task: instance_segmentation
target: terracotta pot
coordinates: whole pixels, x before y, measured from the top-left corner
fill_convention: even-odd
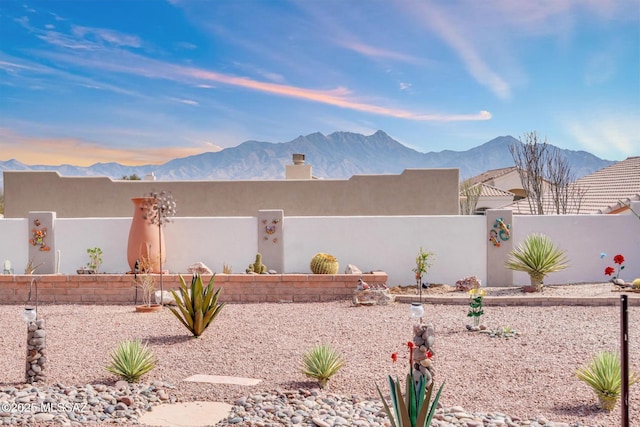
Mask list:
[[[131,199],[134,204],[134,212],[130,229],[128,241],[127,255],[128,263],[133,273],[136,260],[140,260],[141,264],[145,258],[150,261],[152,272],[159,272],[160,260],[159,256],[161,243],[162,247],[162,263],[166,262],[164,235],[162,228],[157,225],[150,224],[148,220],[144,219],[145,209],[145,202],[152,200],[150,197],[139,197]]]
[[[158,304],[152,304],[148,306],[146,305],[137,305],[136,308],[136,312],[144,312],[142,313],[154,312],[158,311],[162,309],[162,305]]]

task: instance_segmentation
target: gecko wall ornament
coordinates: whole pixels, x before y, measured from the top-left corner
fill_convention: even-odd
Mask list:
[[[496,219],[492,229],[490,230],[489,235],[489,241],[496,247],[500,247],[501,241],[505,241],[509,240],[510,236],[510,229],[511,225],[505,223],[503,218],[500,217]]]

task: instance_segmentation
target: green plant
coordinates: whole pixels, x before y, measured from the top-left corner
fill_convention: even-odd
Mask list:
[[[431,252],[425,252],[421,246],[418,255],[415,261],[416,267],[411,270],[415,273],[415,276],[418,286],[421,286],[422,276],[425,275],[432,264],[432,260],[435,254]]]
[[[262,263],[262,256],[259,252],[256,255],[255,261],[254,263],[249,265],[250,266],[246,269],[246,273],[266,274],[267,272],[267,267],[263,264]]]
[[[376,388],[383,403],[384,410],[390,421],[392,427],[425,427],[429,426],[434,415],[444,386],[444,381],[441,385],[432,403],[431,400],[434,382],[430,381],[428,385],[424,375],[417,375],[418,379],[415,380],[416,376],[414,371],[413,354],[415,347],[412,342],[408,342],[410,366],[410,370],[406,378],[405,396],[403,397],[401,391],[402,387],[399,379],[394,380],[389,374],[388,381],[390,389],[390,396],[393,407],[393,412],[382,394],[380,389],[376,384]],[[391,358],[395,362],[398,354],[394,353]]]
[[[89,248],[86,250],[89,256],[90,261],[87,263],[87,267],[97,273],[99,272],[99,269],[103,261],[102,256],[103,253],[100,247],[95,247],[93,248]]]
[[[506,265],[508,269],[529,273],[531,285],[535,287],[537,291],[541,291],[543,287],[543,279],[548,273],[560,271],[568,266],[568,262],[566,257],[564,251],[556,247],[547,235],[534,233],[528,235],[522,243],[508,254]]]
[[[120,377],[128,382],[137,382],[141,376],[152,370],[156,364],[156,360],[153,354],[146,344],[143,345],[140,340],[131,341],[126,340],[119,343],[117,348],[110,354],[111,362],[106,368],[106,370]]]
[[[632,287],[635,289],[640,289],[640,278],[635,278],[632,283]]]
[[[337,371],[343,367],[345,363],[340,353],[328,345],[323,344],[314,347],[303,355],[303,362],[302,373],[311,378],[318,380],[321,388],[325,388],[328,381]]]
[[[474,323],[473,325],[475,329],[479,328],[479,324],[480,318],[484,313],[483,308],[483,298],[485,294],[485,290],[474,288],[468,291],[469,295],[469,309],[467,317],[472,317]]]
[[[337,259],[332,255],[325,253],[317,253],[312,259],[310,263],[310,267],[311,271],[315,274],[337,274],[339,268],[339,264]]]
[[[182,275],[180,275],[180,297],[174,289],[171,292],[176,303],[177,309],[173,307],[168,307],[171,311],[192,334],[195,337],[199,337],[215,319],[226,303],[218,303],[219,296],[222,288],[214,290],[214,286],[215,273],[211,278],[207,286],[204,286],[200,274],[194,274],[192,278],[190,288],[188,288]]]
[[[597,354],[590,362],[587,366],[578,369],[576,372],[577,377],[591,387],[598,397],[601,408],[610,411],[614,408],[621,392],[621,367],[619,355],[617,352],[604,351]],[[640,381],[640,376],[630,371],[629,376],[629,386]]]

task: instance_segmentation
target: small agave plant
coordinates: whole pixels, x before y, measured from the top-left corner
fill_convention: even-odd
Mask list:
[[[339,352],[328,345],[324,344],[313,347],[303,355],[303,362],[302,373],[311,378],[318,380],[320,387],[325,388],[329,379],[339,371],[345,364],[344,360]]]
[[[619,354],[615,352],[604,351],[597,354],[590,362],[587,366],[581,368],[576,371],[576,376],[590,386],[596,394],[598,398],[600,407],[607,411],[612,411],[615,407],[621,393],[621,366]],[[640,376],[630,371],[629,376],[629,384],[630,386],[640,381]]]

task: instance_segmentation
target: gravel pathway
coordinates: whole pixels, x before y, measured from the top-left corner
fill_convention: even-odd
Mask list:
[[[63,384],[67,387],[102,384],[112,388],[117,380],[104,369],[110,352],[120,340],[137,338],[146,339],[158,358],[158,367],[142,379],[146,383],[171,384],[170,397],[181,401],[226,401],[232,405],[257,394],[277,396],[285,391],[308,393],[316,386],[300,373],[298,368],[303,353],[316,343],[329,343],[343,353],[348,364],[329,382],[329,392],[343,399],[376,402],[375,383],[386,391],[386,374],[402,376],[406,374],[407,361],[401,357],[397,364],[391,364],[390,353],[404,354],[405,344],[412,336],[407,304],[353,308],[348,301],[337,302],[297,304],[249,304],[227,305],[219,317],[200,339],[192,339],[168,310],[149,314],[135,313],[131,306],[92,306],[46,305],[40,307],[40,313],[46,320],[48,361],[46,385]],[[461,407],[469,414],[498,414],[512,420],[549,420],[566,425],[613,426],[621,424],[619,407],[611,414],[597,409],[595,394],[575,377],[574,371],[599,350],[617,350],[619,346],[619,307],[486,307],[483,321],[489,328],[510,326],[521,334],[508,340],[466,331],[466,306],[428,305],[425,317],[436,326],[436,381],[447,380],[441,401],[444,408]],[[0,306],[3,333],[0,337],[0,392],[20,386],[24,376],[26,326],[20,319],[21,306]],[[181,380],[195,374],[223,375],[262,378],[262,382],[255,386],[216,385],[185,382]],[[640,372],[640,307],[629,307],[631,369]],[[631,387],[630,406],[631,420],[640,420],[640,386]]]

